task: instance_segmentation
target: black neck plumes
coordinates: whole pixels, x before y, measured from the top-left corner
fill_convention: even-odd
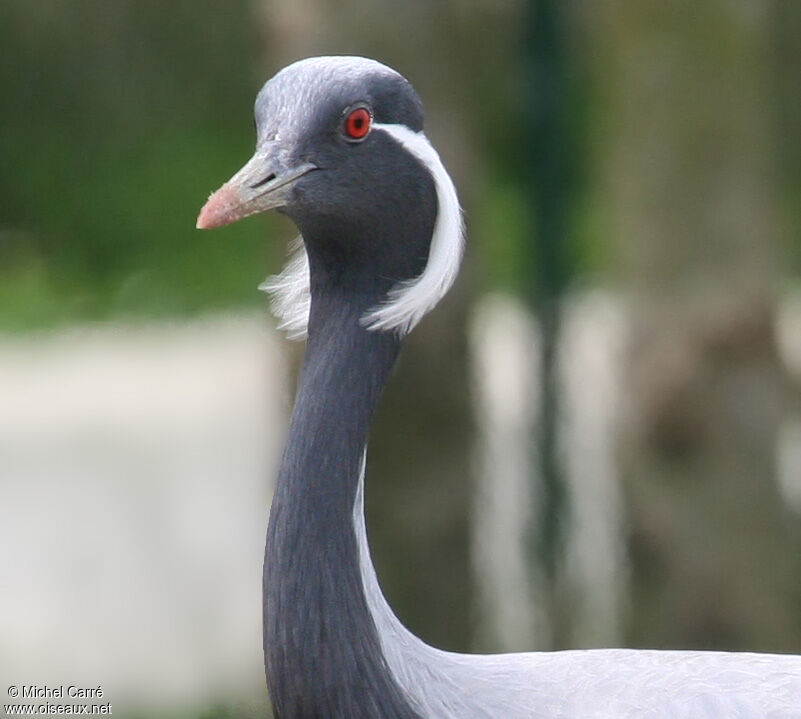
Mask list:
[[[375,627],[365,599],[353,520],[354,504],[370,423],[379,397],[398,354],[401,341],[392,334],[369,332],[360,325],[360,316],[378,299],[374,291],[354,291],[322,270],[315,272],[312,254],[312,307],[307,348],[299,380],[288,440],[271,510],[264,571],[264,650],[268,683],[277,718],[292,719],[303,717],[416,717],[386,666]]]
[[[300,374],[288,439],[270,514],[264,570],[264,648],[267,679],[277,719],[412,719],[418,717],[390,672],[367,603],[360,568],[360,551],[354,527],[354,507],[369,429],[378,400],[400,350],[401,340],[396,333],[365,330],[362,320],[367,312],[390,298],[389,291],[400,282],[416,279],[426,267],[437,210],[437,197],[431,173],[388,136],[376,135],[375,145],[384,147],[381,157],[392,158],[392,170],[373,179],[369,191],[354,194],[345,205],[354,211],[329,214],[330,203],[322,200],[291,216],[303,234],[308,257],[311,301],[306,352]],[[364,184],[355,185],[340,178],[340,191]]]

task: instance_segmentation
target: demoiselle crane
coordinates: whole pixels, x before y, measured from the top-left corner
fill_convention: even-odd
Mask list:
[[[354,57],[319,57],[292,63],[264,85],[255,102],[257,139],[255,155],[209,199],[198,216],[198,228],[218,227],[272,208],[289,216],[300,230],[303,242],[283,273],[267,284],[283,328],[307,340],[288,437],[271,509],[265,555],[263,594],[265,667],[271,697],[277,718],[581,719],[660,719],[801,718],[801,656],[738,653],[609,649],[489,655],[454,654],[428,646],[402,626],[383,596],[370,557],[363,511],[365,452],[372,415],[406,335],[451,287],[460,264],[464,233],[455,187],[423,131],[423,107],[416,93],[404,77],[377,61]]]

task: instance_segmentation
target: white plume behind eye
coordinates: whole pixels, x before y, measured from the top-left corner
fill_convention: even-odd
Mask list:
[[[438,203],[438,210],[431,241],[428,261],[424,270],[417,278],[400,283],[390,291],[386,301],[366,314],[362,322],[370,330],[396,331],[405,335],[435,306],[451,287],[458,273],[464,246],[464,235],[461,209],[455,187],[436,151],[422,132],[415,132],[403,125],[376,124],[373,128],[385,131],[421,162],[430,171],[435,184]]]
[[[436,151],[422,132],[414,132],[404,125],[376,124],[372,128],[386,132],[424,165],[432,175],[437,193],[438,209],[430,246],[428,261],[422,273],[414,279],[398,283],[388,294],[386,301],[369,311],[362,319],[363,325],[370,330],[395,332],[406,334],[435,306],[451,287],[458,273],[464,247],[464,231],[461,211],[455,187]],[[271,294],[271,308],[279,320],[279,329],[285,330],[289,339],[300,339],[306,335],[310,305],[309,276],[309,265],[305,250],[301,242],[280,274],[267,279],[259,288]]]

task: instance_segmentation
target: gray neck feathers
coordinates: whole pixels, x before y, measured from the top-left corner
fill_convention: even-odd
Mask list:
[[[277,718],[288,719],[299,717],[387,717],[408,718],[417,717],[386,665],[375,624],[367,606],[359,564],[359,551],[353,524],[353,509],[358,489],[360,465],[374,409],[399,351],[400,341],[393,335],[366,331],[359,323],[365,304],[376,301],[370,292],[344,294],[343,284],[322,279],[313,293],[308,344],[300,376],[288,440],[271,510],[265,557],[264,586],[264,651],[268,683]]]

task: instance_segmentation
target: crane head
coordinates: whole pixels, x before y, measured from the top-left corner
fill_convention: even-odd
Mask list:
[[[358,57],[336,56],[303,59],[282,70],[264,85],[255,102],[256,148],[251,159],[206,202],[197,219],[198,229],[220,227],[272,208],[289,216],[299,228],[310,257],[363,289],[368,285],[379,303],[364,321],[370,329],[409,331],[452,285],[462,254],[462,222],[456,191],[437,154],[423,133],[423,106],[417,94],[405,77],[377,61]]]
[[[373,131],[376,124],[402,125],[415,132],[422,131],[423,119],[422,103],[411,85],[398,73],[377,61],[354,57],[336,56],[301,60],[285,68],[267,82],[259,93],[255,103],[256,149],[252,158],[212,196],[200,212],[197,223],[199,229],[219,227],[260,212],[275,209],[303,220],[308,213],[359,216],[365,214],[362,200],[370,201],[374,184],[387,184],[393,177],[398,151],[387,137]]]

